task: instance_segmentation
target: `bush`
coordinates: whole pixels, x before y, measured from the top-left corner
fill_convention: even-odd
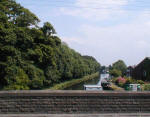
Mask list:
[[[130,84],[141,84],[141,85],[145,83],[144,81],[140,80],[136,80],[129,77],[123,78],[125,77],[120,77],[116,78],[113,78],[112,81],[114,83],[120,87],[122,87],[126,89],[129,85]],[[150,90],[150,84],[146,84],[148,85],[143,85],[143,90]]]
[[[120,78],[117,78],[116,83],[118,86],[123,87],[126,82],[126,79],[122,77],[118,77]]]
[[[133,79],[131,78],[125,78],[126,80],[126,84],[133,84],[137,82]]]
[[[112,78],[112,82],[115,83],[116,83],[116,82],[118,78]]]
[[[150,84],[147,84],[143,85],[144,92],[145,91],[150,91]]]
[[[140,84],[144,84],[144,81],[140,80],[137,80],[137,83]]]

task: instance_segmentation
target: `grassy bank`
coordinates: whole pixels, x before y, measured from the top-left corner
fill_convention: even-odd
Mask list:
[[[63,90],[64,89],[72,86],[86,81],[99,77],[99,72],[92,74],[79,79],[74,79],[70,81],[62,82],[64,83],[57,84],[50,88],[48,89],[55,90]]]
[[[119,87],[113,83],[111,83],[111,87],[110,85],[111,90],[120,91],[125,91],[123,88]]]

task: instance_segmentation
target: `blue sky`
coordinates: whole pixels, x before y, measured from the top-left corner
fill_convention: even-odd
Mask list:
[[[68,43],[69,46],[82,54],[87,55],[93,56],[103,65],[107,65],[111,64],[119,59],[121,59],[125,61],[127,65],[135,65],[139,63],[143,59],[147,56],[150,56],[150,0],[42,0],[44,1],[38,0],[15,0],[20,4],[29,9],[38,16],[41,21],[40,26],[42,26],[43,22],[50,21],[48,22],[52,23],[57,32],[58,36],[64,41]]]

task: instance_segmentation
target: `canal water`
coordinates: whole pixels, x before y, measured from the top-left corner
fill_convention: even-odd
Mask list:
[[[65,89],[66,90],[84,90],[84,85],[101,85],[101,81],[107,76],[110,74],[101,74],[100,77],[90,80],[83,82],[78,84]]]

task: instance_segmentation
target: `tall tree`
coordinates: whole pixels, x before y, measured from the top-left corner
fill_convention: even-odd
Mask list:
[[[113,62],[112,69],[120,70],[123,75],[126,71],[127,67],[124,61],[123,60],[120,60],[116,61],[114,64]]]
[[[51,86],[54,84],[68,80],[79,78],[89,74],[96,73],[99,69],[100,65],[93,57],[85,56],[80,55],[79,53],[70,48],[66,45],[62,43],[59,37],[55,36],[56,32],[53,26],[49,22],[44,23],[43,27],[37,27],[39,20],[36,16],[27,9],[26,9],[19,4],[12,0],[0,0],[0,88],[5,89],[16,89],[20,90],[25,89],[41,89],[47,86]]]
[[[16,3],[15,0],[0,0],[0,9],[1,9],[0,11],[4,13],[5,13],[8,18],[8,21],[13,23],[14,24],[18,25],[20,27],[35,26],[37,26],[37,23],[40,21],[37,16],[32,13],[27,9],[23,7],[19,4]]]

